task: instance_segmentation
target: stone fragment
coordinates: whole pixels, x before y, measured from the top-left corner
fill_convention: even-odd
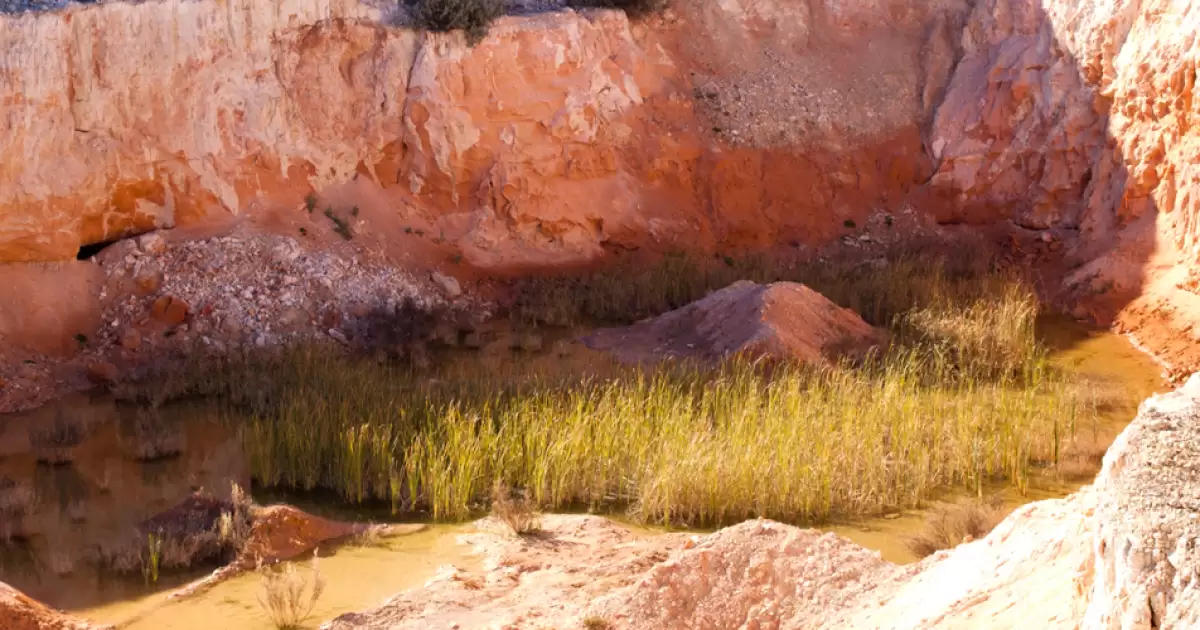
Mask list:
[[[118,380],[120,375],[117,366],[110,362],[101,360],[91,361],[87,366],[87,375],[89,380],[97,384],[110,384],[114,383]]]
[[[147,268],[138,274],[135,280],[140,292],[145,295],[156,293],[162,285],[164,279],[162,273],[155,268]]]
[[[431,280],[438,286],[447,297],[453,299],[459,297],[462,293],[461,284],[453,277],[433,270],[430,274]]]
[[[182,300],[169,295],[158,297],[151,306],[151,315],[153,319],[169,326],[176,326],[185,322],[190,312],[188,304]]]
[[[136,350],[142,345],[142,336],[138,331],[132,328],[129,328],[122,333],[118,343],[124,348],[131,351]]]
[[[167,248],[167,243],[165,238],[160,234],[156,232],[152,232],[141,236],[137,239],[137,245],[141,252],[151,255],[158,255],[164,253]]]

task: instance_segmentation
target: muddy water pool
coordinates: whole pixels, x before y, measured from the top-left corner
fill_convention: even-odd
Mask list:
[[[261,583],[257,574],[242,575],[191,598],[167,602],[166,593],[214,569],[211,565],[180,573],[168,572],[151,585],[138,573],[120,576],[95,568],[106,547],[121,544],[142,521],[174,505],[198,489],[227,497],[233,484],[249,487],[249,469],[236,435],[202,405],[161,411],[169,417],[147,422],[143,411],[115,404],[108,398],[81,396],[29,413],[0,418],[0,579],[49,604],[121,628],[186,630],[217,627],[244,630],[272,627],[259,602]],[[1010,489],[999,489],[1006,511],[1033,500],[1064,496],[1091,479],[1103,449],[1136,413],[1137,405],[1149,394],[1166,389],[1158,367],[1120,335],[1086,330],[1069,321],[1044,319],[1040,334],[1053,351],[1052,362],[1101,393],[1096,424],[1076,429],[1090,432],[1099,448],[1071,474],[1045,475],[1023,496]],[[322,549],[319,567],[327,586],[312,615],[311,627],[340,613],[370,607],[401,590],[421,584],[448,563],[465,569],[477,562],[455,538],[471,527],[436,525],[413,534]],[[923,526],[924,512],[912,511],[826,527],[901,563],[916,559],[904,546],[905,537]],[[260,502],[283,500],[334,519],[392,521],[386,510],[348,507],[334,500],[271,494],[255,489]],[[302,574],[310,569],[307,559],[298,563]],[[538,361],[557,360],[549,350]]]

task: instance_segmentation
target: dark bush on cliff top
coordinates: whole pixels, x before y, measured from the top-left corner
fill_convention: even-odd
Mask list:
[[[490,23],[504,13],[503,0],[420,0],[412,12],[416,25],[427,30],[442,32],[464,30],[471,45],[477,43],[486,36]]]

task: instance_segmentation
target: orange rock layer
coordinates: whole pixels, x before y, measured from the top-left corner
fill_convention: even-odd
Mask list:
[[[1191,298],[1200,257],[1195,86],[1200,8],[1170,0],[1118,3],[1041,0],[702,1],[677,0],[669,11],[632,24],[621,12],[567,11],[501,19],[478,46],[468,47],[462,37],[389,26],[377,7],[354,0],[290,0],[202,2],[157,1],[74,6],[57,12],[0,16],[0,262],[64,260],[81,247],[164,226],[304,212],[306,194],[316,191],[337,217],[361,206],[371,235],[387,242],[417,225],[464,262],[489,272],[587,263],[611,248],[707,249],[824,243],[872,213],[909,211],[943,223],[1007,224],[1055,231],[1073,268],[1062,280],[1072,294],[1124,306],[1135,298],[1149,299],[1128,312],[1160,314]]]

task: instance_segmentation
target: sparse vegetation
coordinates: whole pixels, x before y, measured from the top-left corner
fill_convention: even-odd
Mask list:
[[[461,30],[465,32],[468,42],[473,45],[481,41],[486,36],[490,23],[505,13],[502,0],[419,0],[413,11],[413,17],[418,27],[437,32],[446,32]]]
[[[259,597],[259,603],[278,630],[290,630],[300,628],[310,616],[325,588],[325,581],[320,572],[318,556],[314,553],[311,564],[310,576],[306,577],[298,570],[295,562],[288,562],[269,567],[258,566],[262,585],[262,592]]]
[[[949,549],[963,543],[982,538],[1003,520],[1000,497],[994,496],[986,501],[976,500],[961,501],[951,504],[939,504],[933,507],[928,515],[923,530],[905,540],[906,545],[911,552],[922,558],[944,549]]]
[[[315,209],[318,203],[318,199],[315,193],[309,193],[305,198],[305,208],[310,215]]]
[[[521,536],[533,534],[541,530],[541,524],[532,501],[528,497],[526,492],[512,488],[505,482],[498,480],[493,485],[491,496],[491,513],[494,518],[505,525],[515,536]]]

